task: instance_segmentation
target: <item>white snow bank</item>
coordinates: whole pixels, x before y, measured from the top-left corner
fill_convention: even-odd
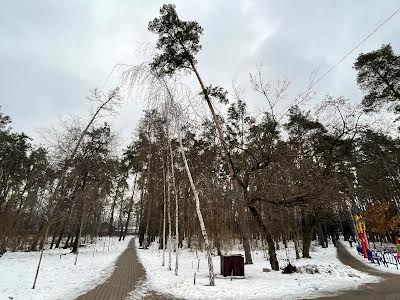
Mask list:
[[[344,241],[341,241],[342,245],[344,245],[351,255],[355,257],[358,260],[362,262],[368,266],[373,268],[379,271],[383,272],[396,274],[400,274],[400,264],[398,270],[395,264],[388,264],[388,268],[382,264],[379,265],[371,262],[367,259],[365,259],[362,255],[358,254],[356,247],[357,247],[357,243],[353,243],[353,248],[352,246],[351,248],[349,243]]]
[[[4,254],[0,259],[0,299],[14,299],[18,300],[39,299],[73,299],[103,282],[110,276],[113,270],[116,259],[126,248],[131,238],[129,237],[124,241],[118,242],[117,238],[110,238],[99,239],[96,246],[94,244],[80,249],[77,265],[74,266],[75,254],[69,254],[70,249],[61,249],[45,250],[43,256],[41,267],[35,290],[32,289],[33,282],[40,254],[39,252],[13,252]],[[66,255],[59,256],[68,252]]]
[[[245,279],[232,279],[217,275],[215,288],[208,286],[208,271],[205,253],[199,253],[200,267],[196,277],[196,285],[193,284],[193,278],[197,268],[198,260],[195,253],[187,249],[180,250],[179,267],[179,276],[175,276],[173,271],[169,271],[166,266],[161,268],[162,256],[162,251],[158,249],[158,245],[153,245],[149,250],[137,249],[139,258],[146,270],[148,280],[147,284],[151,289],[161,293],[168,294],[181,299],[271,299],[280,298],[289,299],[321,296],[329,292],[353,288],[363,283],[378,281],[378,278],[362,273],[342,264],[336,257],[336,250],[332,245],[328,248],[313,247],[312,258],[297,260],[293,259],[295,255],[293,248],[289,252],[289,257],[295,266],[316,265],[320,273],[314,274],[303,273],[285,274],[278,272],[262,272],[263,268],[270,267],[269,263],[265,258],[265,253],[261,250],[252,252],[254,265],[245,265]],[[277,251],[281,267],[287,266],[285,249]],[[220,273],[220,258],[217,256],[213,258],[215,275]],[[168,265],[168,253],[166,253],[166,265]],[[173,252],[173,268],[175,264],[175,256]],[[232,253],[242,253],[242,251],[235,251]]]

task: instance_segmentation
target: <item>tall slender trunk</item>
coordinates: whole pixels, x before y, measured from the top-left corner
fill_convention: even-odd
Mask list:
[[[36,272],[32,289],[35,289],[37,280],[39,273],[42,260],[45,244],[47,240],[48,234],[50,228],[50,224],[46,224],[46,228],[44,237],[44,241],[41,248],[41,251],[39,260]]]
[[[53,249],[54,244],[56,239],[56,234],[58,228],[59,228],[58,226],[53,229],[52,237],[49,249]]]
[[[164,164],[164,160],[162,160],[163,180],[163,226],[162,245],[163,249],[162,266],[165,266],[165,259],[166,243],[165,238],[166,240],[166,177]]]
[[[253,264],[251,253],[251,249],[249,240],[243,229],[242,225],[240,225],[240,220],[238,223],[241,236],[243,243],[243,247],[245,255],[245,264]]]
[[[76,265],[76,258],[77,260],[79,250],[81,233],[83,224],[84,211],[85,207],[85,203],[86,197],[82,195],[82,198],[80,202],[80,205],[77,210],[80,214],[79,219],[78,226],[76,230],[76,234],[75,243],[74,241],[72,252],[77,254],[76,255],[75,263]],[[80,189],[83,192],[85,189],[89,173],[88,170],[85,174],[81,184]]]
[[[36,251],[37,247],[37,245],[43,233],[43,229],[45,229],[46,224],[44,221],[39,227],[39,229],[37,233],[34,237],[30,246],[30,250],[28,251]]]
[[[24,197],[23,197],[25,193],[26,192],[28,187],[28,183],[25,183],[24,188],[21,192],[20,195],[20,202],[17,211],[15,215],[15,219],[12,226],[10,231],[12,232],[16,227],[20,219],[19,216],[23,206],[24,202]],[[27,180],[28,182],[28,179]]]
[[[195,65],[194,61],[190,60],[191,67],[195,74],[201,88],[214,122],[215,126],[217,130],[218,136],[222,144],[225,156],[225,159],[228,165],[231,180],[237,182],[239,186],[241,186],[243,194],[247,193],[247,188],[243,182],[239,178],[235,172],[233,166],[233,162],[226,144],[222,127],[220,122],[217,116],[206,88]],[[273,240],[270,231],[266,229],[264,222],[262,220],[261,216],[255,207],[251,205],[248,207],[258,226],[265,236],[267,240],[268,244],[270,258],[271,268],[274,270],[279,270],[279,265],[276,254],[275,247],[273,244]],[[247,205],[247,201],[244,201],[243,205]]]
[[[311,258],[310,253],[310,248],[313,236],[314,231],[316,226],[316,222],[314,216],[310,215],[311,214],[304,211],[302,211],[302,230],[303,242],[302,257],[305,258]]]
[[[168,167],[167,169],[167,205],[168,225],[168,250],[169,254],[168,259],[168,269],[172,271],[172,233],[171,214],[171,203],[170,199],[171,189],[171,185],[170,172]]]
[[[139,235],[139,245],[143,247],[143,231],[144,205],[144,196],[145,188],[144,186],[146,181],[145,178],[145,173],[143,172],[144,168],[144,162],[142,167],[141,182],[141,189],[139,203],[139,214],[136,220],[136,230]]]
[[[51,193],[50,199],[52,203],[52,207],[48,216],[46,234],[45,236],[47,240],[48,229],[52,223],[55,212],[62,198],[63,194],[63,189],[64,181],[66,177],[71,163],[74,159],[85,136],[99,114],[110,102],[111,104],[113,100],[118,98],[118,91],[114,90],[113,92],[109,94],[105,100],[99,105],[84,129],[81,133],[76,144],[75,145],[70,156],[65,160],[61,173],[56,185]],[[33,288],[35,287],[43,252],[43,248],[42,247],[37,273],[35,277]]]
[[[275,247],[273,239],[271,233],[266,227],[262,221],[261,216],[257,209],[256,209],[254,205],[249,204],[248,207],[258,225],[261,230],[262,234],[265,238],[267,242],[270,259],[271,269],[277,271],[279,271],[279,263],[277,259]]]
[[[172,149],[171,141],[170,139],[168,140],[169,144],[170,156],[171,168],[172,182],[175,198],[175,254],[176,252],[175,261],[175,275],[178,276],[179,260],[178,262],[179,254],[179,211],[178,194],[176,186],[175,178],[174,165],[174,157]]]
[[[77,264],[78,256],[79,256],[80,242],[81,237],[82,233],[83,224],[84,220],[83,215],[84,217],[84,207],[85,201],[83,201],[83,206],[80,220],[79,229],[79,230],[76,243],[77,244],[76,253],[74,264],[75,265]]]
[[[136,187],[137,178],[137,174],[136,172],[135,176],[133,188],[131,197],[130,199],[129,206],[126,223],[125,222],[125,227],[123,236],[123,240],[124,240],[127,234],[129,224],[132,211],[133,210],[134,198]]]
[[[253,264],[251,253],[251,249],[249,240],[247,236],[246,226],[244,226],[244,225],[246,221],[244,217],[245,215],[245,209],[243,205],[239,204],[238,206],[237,204],[237,208],[239,219],[238,217],[237,223],[236,221],[243,243],[243,248],[245,255],[245,264]]]
[[[114,229],[113,231],[114,224],[113,226],[114,220],[114,213],[117,200],[119,195],[120,181],[118,181],[114,197],[113,198],[113,203],[112,201],[110,216],[108,230],[108,235],[112,237]]]
[[[123,224],[123,211],[124,199],[123,194],[121,198],[121,199],[119,215],[119,228],[120,232],[119,237],[119,241],[121,241],[123,236],[124,229]]]
[[[295,251],[296,259],[300,259],[299,249],[298,242],[297,238],[294,238],[293,242],[294,242]]]
[[[64,233],[72,211],[73,210],[69,207],[68,209],[67,216],[66,216],[64,221],[60,232],[56,243],[55,248],[59,248],[60,246],[61,241],[64,235]]]
[[[182,140],[180,130],[178,127],[178,136],[180,145],[180,149],[182,157],[184,162],[185,168],[196,203],[196,211],[199,221],[202,234],[204,241],[207,254],[208,261],[209,275],[209,282],[210,286],[215,286],[215,282],[214,275],[213,265],[211,253],[211,249],[207,233],[202,214],[200,208],[200,202],[197,190],[192,177],[190,169],[188,165],[184,149],[182,144]]]
[[[148,204],[148,213],[147,217],[145,233],[144,237],[145,241],[145,248],[147,249],[149,246],[150,242],[148,234],[149,229],[151,212],[152,208],[152,198],[149,194],[150,188],[151,176],[150,178],[151,172],[151,161],[152,157],[151,148],[151,144],[149,147],[149,155],[147,167],[148,172],[147,179],[146,198],[146,202],[150,202]]]

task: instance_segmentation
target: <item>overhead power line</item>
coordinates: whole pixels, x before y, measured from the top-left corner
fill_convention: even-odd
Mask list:
[[[400,11],[400,8],[399,8],[395,11],[387,18],[376,27],[365,37],[353,48],[344,56],[338,61],[329,69],[324,73],[316,80],[312,80],[307,88],[307,91],[311,91],[313,87],[317,84],[333,70],[342,62],[349,56],[366,41],[392,18]],[[289,104],[283,111],[282,116],[281,114],[280,118],[283,118],[289,110],[289,108],[300,103],[305,100],[308,94],[306,91],[300,98],[300,100],[296,100],[294,104]]]
[[[349,56],[359,47],[366,41],[375,33],[382,27],[394,16],[400,11],[400,8],[399,8],[381,23],[371,32],[364,38],[352,49],[344,56],[334,65],[317,79],[316,81],[311,84],[310,89],[314,86],[319,82],[334,69],[343,61]]]

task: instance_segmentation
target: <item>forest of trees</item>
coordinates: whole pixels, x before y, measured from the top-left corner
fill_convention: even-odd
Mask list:
[[[146,248],[151,242],[159,238],[161,248],[169,252],[168,267],[178,273],[178,259],[172,264],[171,252],[178,256],[180,246],[205,249],[211,255],[217,255],[237,242],[243,245],[246,264],[252,264],[251,248],[260,243],[268,250],[271,268],[276,271],[280,268],[275,251],[280,243],[294,242],[297,257],[310,257],[310,244],[315,238],[325,248],[330,238],[334,243],[340,236],[355,236],[351,211],[353,207],[365,209],[370,240],[390,240],[399,229],[400,179],[400,139],[396,133],[386,131],[370,121],[376,110],[385,109],[400,113],[400,57],[394,53],[390,45],[359,56],[354,65],[358,83],[364,94],[361,106],[356,104],[359,99],[326,96],[315,109],[305,110],[302,105],[312,97],[314,84],[293,100],[287,109],[283,109],[289,90],[289,81],[268,82],[261,67],[250,75],[249,82],[253,94],[263,101],[265,110],[256,116],[249,112],[246,96],[237,86],[231,94],[219,86],[208,85],[206,73],[200,75],[201,65],[195,56],[202,48],[200,40],[203,30],[197,22],[180,20],[174,5],[163,5],[159,16],[149,23],[149,30],[158,37],[152,60],[139,66],[127,67],[121,76],[121,86],[128,85],[131,90],[142,89],[136,95],[149,105],[135,131],[135,136],[121,156],[116,149],[116,137],[109,125],[101,121],[103,111],[117,110],[121,97],[119,88],[104,94],[96,90],[91,96],[98,109],[88,124],[81,122],[63,123],[62,128],[52,133],[46,146],[37,147],[29,137],[12,129],[11,117],[0,111],[0,251],[35,251],[43,248],[44,241],[51,248],[65,247],[77,252],[80,244],[102,235],[119,235],[122,240],[131,226],[138,232],[140,245]],[[196,81],[196,87],[182,87],[183,77],[193,77]],[[190,104],[208,109],[206,117]],[[210,269],[210,284],[214,284],[211,264]]]

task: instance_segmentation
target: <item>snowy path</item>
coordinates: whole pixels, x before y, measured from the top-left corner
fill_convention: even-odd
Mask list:
[[[130,241],[128,237],[125,241],[118,242],[118,238],[103,237],[98,239],[96,243],[88,243],[81,247],[78,260],[76,265],[74,265],[76,255],[72,254],[69,249],[65,249],[61,248],[44,251],[42,263],[36,287],[33,291],[32,287],[33,281],[36,270],[39,257],[39,252],[7,252],[0,259],[0,299],[29,300],[71,300],[105,282],[110,275],[114,271],[114,266],[119,256],[126,250]]]
[[[139,262],[137,258],[135,246],[135,239],[133,238],[130,242],[127,249],[123,252],[116,262],[114,271],[107,281],[85,294],[77,298],[77,300],[120,300],[128,298],[131,299],[141,299],[152,300],[171,299],[149,291],[143,284],[145,281],[145,272],[142,266]]]
[[[367,283],[353,290],[346,291],[336,296],[323,297],[317,299],[326,299],[347,300],[358,299],[369,300],[378,299],[382,300],[386,299],[389,300],[400,299],[400,275],[385,273],[379,271],[354,258],[342,244],[338,243],[337,251],[339,260],[343,263],[359,271],[382,278],[382,281],[375,283]]]
[[[220,260],[218,256],[213,257],[214,269],[216,273],[216,287],[208,287],[208,267],[204,252],[196,252],[187,248],[180,249],[179,270],[179,276],[177,276],[165,266],[161,268],[162,252],[156,242],[147,249],[137,249],[138,256],[147,273],[147,279],[146,283],[150,289],[182,299],[216,300],[239,299],[255,299],[259,300],[272,299],[296,299],[313,298],[335,294],[341,291],[353,289],[367,282],[377,281],[377,277],[363,273],[343,264],[336,256],[337,251],[333,246],[324,249],[316,245],[312,246],[312,258],[296,260],[294,248],[290,244],[287,250],[282,246],[277,252],[282,266],[286,264],[285,258],[289,257],[299,269],[313,266],[319,270],[312,274],[305,272],[290,274],[283,274],[279,272],[261,272],[268,264],[264,250],[256,249],[252,252],[254,265],[245,265],[245,278],[233,280],[219,276]],[[226,254],[237,253],[242,253],[241,247],[235,247]],[[196,274],[196,283],[194,286],[194,274]]]

